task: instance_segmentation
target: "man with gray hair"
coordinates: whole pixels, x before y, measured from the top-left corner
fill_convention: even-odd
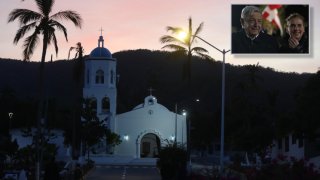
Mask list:
[[[238,32],[232,34],[232,53],[278,53],[278,43],[275,38],[263,32],[262,23],[262,14],[259,8],[254,6],[245,6],[242,10],[240,19],[242,30]]]

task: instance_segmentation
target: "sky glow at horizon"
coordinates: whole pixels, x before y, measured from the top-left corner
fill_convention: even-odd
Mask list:
[[[227,0],[217,4],[215,0],[174,0],[170,1],[166,0],[122,0],[112,1],[92,0],[88,1],[80,0],[56,0],[52,14],[60,10],[73,10],[79,13],[83,19],[83,24],[82,29],[78,29],[71,22],[61,21],[68,31],[68,42],[65,41],[62,32],[58,31],[57,33],[59,52],[57,58],[52,45],[48,48],[46,61],[50,60],[51,53],[53,56],[53,60],[67,59],[69,48],[76,45],[77,42],[81,42],[87,56],[98,44],[98,39],[101,33],[100,28],[103,28],[104,45],[113,53],[124,50],[139,49],[161,50],[163,45],[159,40],[162,35],[170,34],[166,31],[166,26],[173,26],[187,28],[188,22],[188,18],[192,16],[193,30],[202,22],[204,22],[204,27],[200,34],[201,37],[220,49],[230,50],[231,44],[231,4],[266,4],[266,2],[261,0],[250,1],[238,0]],[[278,71],[303,73],[304,72],[316,72],[320,66],[320,50],[320,21],[315,17],[320,17],[320,12],[318,9],[320,6],[320,0],[311,0],[308,2],[301,0],[269,0],[268,4],[276,3],[291,4],[309,4],[310,8],[310,55],[264,55],[252,56],[246,55],[236,56],[229,53],[226,54],[226,63],[237,65],[254,64],[272,68]],[[22,59],[22,46],[24,38],[20,40],[17,45],[13,45],[13,39],[19,26],[17,21],[7,23],[9,13],[14,9],[19,8],[31,9],[37,11],[34,0],[0,0],[0,25],[1,29],[0,52],[0,58]],[[199,40],[198,39],[197,46],[201,46],[209,50],[210,56],[217,60],[222,60],[222,54]],[[39,61],[41,56],[42,44],[39,43],[31,59],[33,61]],[[71,52],[71,57],[75,56]]]

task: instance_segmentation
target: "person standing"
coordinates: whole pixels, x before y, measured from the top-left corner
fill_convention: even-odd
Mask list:
[[[286,31],[288,35],[283,41],[280,50],[281,53],[309,53],[309,41],[307,36],[305,32],[305,20],[303,16],[297,13],[294,13],[289,15],[286,19]]]
[[[278,53],[279,48],[277,40],[272,36],[264,32],[262,26],[262,14],[259,8],[255,6],[245,6],[242,10],[240,19],[242,30],[238,32],[232,34],[232,50],[231,48],[232,53]]]

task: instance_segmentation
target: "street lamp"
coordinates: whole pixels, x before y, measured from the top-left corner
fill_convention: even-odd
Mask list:
[[[187,133],[187,152],[189,163],[188,169],[189,168],[191,168],[191,158],[190,156],[191,152],[190,141],[191,141],[190,137],[191,123],[190,118],[187,119],[187,111],[183,109],[182,115],[186,117]]]
[[[183,109],[182,111],[182,115],[185,116],[187,115],[187,111]]]
[[[11,127],[13,115],[13,112],[9,112],[8,114],[9,118],[9,135],[10,133]]]
[[[221,50],[216,47],[207,41],[200,37],[196,35],[191,35],[183,31],[180,31],[177,38],[183,41],[192,37],[200,39],[202,41],[215,49],[223,54],[222,73],[222,85],[221,89],[222,93],[221,98],[221,135],[220,154],[220,171],[222,174],[224,167],[224,161],[223,163],[224,155],[224,119],[225,93],[225,54],[229,52],[231,50],[227,50],[227,52],[225,49]],[[190,37],[187,36],[190,35]]]
[[[175,136],[174,142],[176,146],[177,144],[176,145],[177,141],[177,102],[175,105],[175,135],[174,138]]]
[[[174,142],[176,146],[177,144],[177,136],[178,138],[177,133],[177,125],[178,127],[177,123],[178,125],[177,121],[178,117],[177,118],[178,114],[178,111],[177,113],[178,109],[178,103],[175,103],[175,127]],[[182,110],[182,115],[185,116],[187,115],[187,113],[185,109]],[[183,140],[181,140],[181,143],[183,143]],[[198,98],[196,101],[198,102]],[[189,138],[188,136],[187,138]]]
[[[191,142],[190,144],[191,140],[191,121],[190,117],[188,118],[187,119],[188,113],[185,109],[182,109],[182,111],[181,115],[186,117],[185,118],[186,122],[185,121],[186,129],[186,137],[187,149],[186,147],[187,153],[187,159],[189,162],[187,168],[188,168],[188,172],[190,172],[191,168]],[[196,100],[192,100],[192,102],[196,102],[197,103],[201,101],[198,99],[194,99]],[[183,129],[182,130],[182,141],[180,142],[184,142],[183,139]],[[183,128],[183,124],[182,127]]]
[[[225,97],[225,54],[229,52],[231,50],[227,50],[227,52],[225,49],[221,50],[216,47],[202,38],[198,36],[192,35],[193,36],[199,39],[215,49],[223,54],[222,72],[222,85],[221,89],[222,93],[221,98],[221,132],[220,156],[220,172],[223,172],[224,166],[224,160],[223,162],[224,156],[224,119]]]

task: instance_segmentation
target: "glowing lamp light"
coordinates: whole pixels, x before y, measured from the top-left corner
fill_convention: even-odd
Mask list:
[[[183,110],[182,113],[183,116],[186,116],[187,115],[187,111]]]
[[[129,136],[128,135],[124,135],[123,138],[124,140],[128,141],[129,140]]]
[[[13,113],[11,112],[9,112],[8,115],[10,119],[13,117]]]
[[[173,135],[171,135],[170,138],[171,141],[174,141],[175,140],[175,136]]]
[[[187,38],[187,33],[183,31],[180,31],[178,34],[178,39],[182,40],[180,41],[185,41]]]

